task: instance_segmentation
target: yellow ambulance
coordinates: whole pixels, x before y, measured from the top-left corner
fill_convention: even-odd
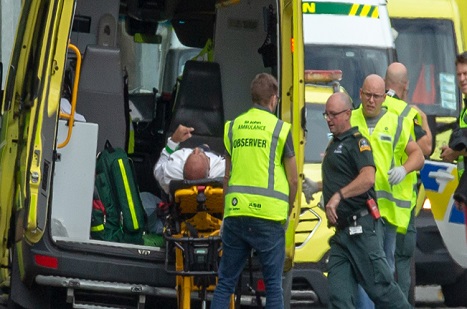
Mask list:
[[[276,75],[279,82],[280,103],[276,116],[291,123],[299,174],[303,177],[305,139],[304,68],[301,1],[293,0],[176,0],[23,0],[11,61],[4,64],[6,79],[1,107],[0,161],[0,283],[11,307],[32,308],[106,307],[149,308],[176,306],[176,297],[181,308],[190,308],[189,301],[204,302],[213,293],[198,286],[211,285],[215,272],[203,273],[204,283],[187,283],[193,290],[187,290],[170,270],[174,267],[174,247],[149,243],[140,244],[97,240],[90,237],[94,189],[96,154],[103,149],[106,139],[110,139],[113,146],[126,149],[133,160],[140,189],[161,195],[152,176],[153,166],[166,143],[173,119],[173,104],[183,96],[193,103],[189,108],[193,126],[216,123],[206,130],[222,141],[223,124],[251,107],[250,82],[260,71]],[[289,307],[295,246],[294,239],[301,203],[298,197],[286,235],[286,261],[284,277],[285,306]],[[252,272],[247,271],[242,282],[241,303],[253,305],[265,296],[258,265],[253,263]],[[197,247],[195,265],[202,267],[208,251]],[[172,95],[165,78],[171,70],[172,86],[179,90]],[[189,80],[197,84],[193,91],[181,90]],[[177,49],[172,43],[174,34],[185,49]],[[181,71],[182,76],[179,86],[176,77]],[[194,47],[200,52],[186,53]],[[187,67],[187,60],[197,63]],[[195,72],[191,79],[185,72]],[[185,276],[181,269],[176,276]]]

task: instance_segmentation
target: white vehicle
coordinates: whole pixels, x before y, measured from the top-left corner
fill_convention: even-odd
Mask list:
[[[312,1],[304,1],[302,4],[305,52],[305,69],[322,70],[342,70],[343,76],[340,83],[347,91],[357,106],[360,102],[359,90],[366,76],[373,73],[384,76],[387,66],[395,60],[395,47],[388,13],[385,0],[317,0]]]

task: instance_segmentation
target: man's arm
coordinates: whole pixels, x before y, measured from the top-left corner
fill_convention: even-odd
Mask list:
[[[296,162],[296,158],[297,157],[293,156],[292,157],[288,157],[284,158],[284,163],[287,179],[289,186],[289,209],[288,214],[290,217],[290,215],[292,211],[297,191],[298,177]]]
[[[168,164],[170,155],[178,149],[179,143],[185,141],[191,137],[191,134],[194,130],[194,128],[188,127],[182,126],[184,125],[179,125],[176,130],[168,140],[166,145],[162,151],[153,171],[154,176],[163,190],[167,193],[169,193],[168,190],[169,190],[168,185],[173,178],[167,178],[165,173],[167,165]],[[171,162],[171,164],[180,164],[180,162]]]
[[[163,190],[168,194],[169,192],[169,185],[168,187],[169,182],[165,180],[165,172],[169,159],[171,153],[175,152],[179,144],[174,142],[170,139],[169,139],[166,146],[162,151],[158,160],[155,165],[153,173],[155,178]]]
[[[422,121],[421,125],[419,124],[413,124],[416,125],[420,125],[426,134],[418,138],[418,136],[416,142],[419,146],[421,149],[424,156],[428,156],[431,154],[432,150],[432,134],[429,125],[428,120],[426,115],[419,107],[415,105],[411,105],[411,107],[415,109],[420,115],[422,119]]]
[[[423,167],[424,163],[424,158],[422,150],[416,142],[410,139],[406,146],[405,151],[408,157],[406,161],[400,166],[396,166],[388,171],[388,179],[389,183],[393,185],[398,184],[406,177],[406,175],[414,171],[419,170]]]
[[[454,150],[448,146],[442,146],[441,148],[441,152],[440,157],[443,161],[452,163],[455,160],[460,156],[465,156],[467,153],[465,150],[459,151]]]
[[[325,207],[326,211],[326,215],[328,220],[331,225],[336,225],[338,219],[336,210],[342,198],[347,199],[364,193],[371,189],[374,184],[375,180],[375,166],[365,166],[360,169],[358,176],[346,186],[342,188],[332,196]]]
[[[408,157],[406,161],[402,164],[406,172],[409,173],[413,171],[419,170],[423,167],[424,163],[424,157],[422,151],[418,145],[415,141],[410,140],[407,144],[405,150],[406,153]]]

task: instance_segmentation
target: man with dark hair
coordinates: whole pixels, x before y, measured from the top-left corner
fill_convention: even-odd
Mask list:
[[[467,190],[467,181],[466,176],[463,176],[464,172],[467,152],[467,148],[456,150],[448,146],[442,146],[440,156],[443,161],[452,162],[457,159],[459,180],[459,184],[454,195],[454,198],[458,207],[462,208],[466,206]],[[460,114],[459,121],[459,128],[462,129],[467,130],[467,50],[456,57],[456,72],[458,85],[464,97],[464,106]],[[454,134],[459,134],[459,131]]]
[[[251,94],[253,107],[233,120],[225,123],[224,136],[226,166],[224,180],[224,189],[225,201],[222,240],[223,250],[218,273],[219,281],[214,293],[211,309],[224,309],[228,307],[238,279],[252,249],[256,252],[262,266],[262,272],[266,287],[266,308],[284,309],[282,285],[282,276],[285,257],[285,235],[286,223],[292,210],[297,188],[297,170],[291,132],[291,125],[279,119],[274,115],[278,102],[278,85],[276,80],[271,74],[261,73],[254,78],[251,84]]]
[[[458,86],[463,94],[464,96],[464,106],[460,114],[459,121],[459,128],[467,128],[467,51],[458,55],[455,62],[456,66],[456,70]],[[463,150],[455,150],[447,146],[441,146],[441,154],[440,156],[442,160],[448,162],[452,162],[457,159],[459,164],[458,165],[458,169],[459,175],[462,175],[464,168],[464,157],[467,153],[465,149]]]

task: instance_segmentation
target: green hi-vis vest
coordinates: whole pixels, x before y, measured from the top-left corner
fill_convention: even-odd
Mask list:
[[[402,100],[393,97],[387,96],[382,106],[387,107],[388,111],[395,113],[401,117],[408,119],[411,123],[411,132],[412,140],[416,141],[416,139],[413,122],[416,117],[418,122],[421,126],[423,120],[417,110],[411,107],[407,103]],[[403,181],[404,184],[408,184],[404,187],[407,191],[411,190],[413,194],[412,200],[412,207],[415,207],[417,200],[417,172],[413,171],[406,176]],[[401,164],[407,160],[407,156],[404,151]],[[409,185],[410,182],[406,179],[411,179],[412,183],[412,186]]]
[[[360,108],[352,112],[351,121],[352,126],[357,126],[364,137],[370,141],[372,147],[374,160],[376,165],[375,188],[379,208],[382,216],[393,225],[397,227],[399,233],[406,233],[407,227],[409,223],[412,206],[412,190],[404,190],[404,186],[413,186],[411,179],[405,179],[400,183],[396,185],[391,185],[388,180],[388,172],[390,169],[401,165],[402,158],[405,154],[405,148],[410,139],[410,121],[391,112],[386,112],[378,122],[376,126],[370,134],[366,121],[363,114],[362,105]]]
[[[225,196],[225,202],[224,217],[235,216],[247,216],[277,221],[283,221],[287,219],[289,203],[289,187],[284,166],[282,160],[282,156],[291,125],[280,120],[270,112],[256,108],[251,108],[250,110],[225,124],[224,143],[227,151],[231,158],[232,168]]]
[[[465,98],[464,101],[464,107],[461,112],[459,119],[459,127],[462,128],[467,128],[467,101]],[[457,159],[458,174],[458,178],[460,179],[464,171],[465,167],[465,160],[464,156],[459,156]]]

